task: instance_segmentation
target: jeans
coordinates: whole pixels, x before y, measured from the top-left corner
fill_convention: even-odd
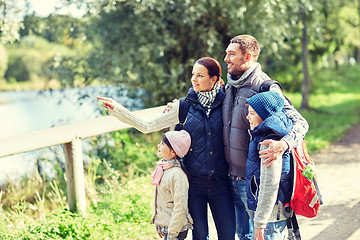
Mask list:
[[[182,240],[186,239],[188,231],[187,229],[186,231],[180,232],[178,236],[177,237],[178,240]],[[168,234],[164,234],[164,240],[168,240]]]
[[[286,228],[287,224],[286,220],[282,220],[284,221],[272,222],[267,223],[266,227],[264,231],[264,239],[267,240],[283,240],[287,239],[286,233],[287,232],[283,230]],[[253,222],[255,212],[254,211],[250,211],[250,216],[252,224],[253,227],[254,225],[254,220]],[[251,240],[255,240],[254,234],[251,239]]]
[[[246,180],[236,179],[231,178],[230,176],[230,180],[232,187],[232,191],[235,208],[236,226],[236,233],[237,237],[241,240],[247,240],[251,239],[252,234],[253,230],[250,218],[249,217],[247,205]]]
[[[208,220],[208,205],[209,205],[214,221],[216,227],[219,240],[235,240],[235,214],[233,201],[231,193],[231,188],[227,176],[202,176],[200,177],[191,177],[189,188],[189,211],[194,221],[193,230],[193,240],[204,240],[209,239]]]
[[[265,230],[265,234],[264,239],[267,240],[285,240],[286,238],[286,231],[283,230],[286,228],[286,220],[282,220],[284,221],[274,222],[272,222],[268,223]]]

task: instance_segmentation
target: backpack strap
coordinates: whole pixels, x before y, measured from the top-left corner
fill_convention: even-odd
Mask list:
[[[179,99],[179,116],[178,114],[179,119],[179,123],[177,125],[176,123],[175,129],[176,131],[180,131],[183,127],[184,122],[185,122],[190,105],[186,100],[186,97],[183,97]]]
[[[283,91],[281,84],[277,81],[276,81],[273,79],[267,79],[269,80],[265,80],[261,85],[259,89],[259,93],[269,91],[271,86],[272,85],[274,84],[278,85],[282,92],[282,89]],[[291,106],[292,104],[292,103],[290,99],[284,95],[285,99],[290,103]]]
[[[280,87],[281,91],[282,89],[282,88],[281,84],[277,81],[276,81],[273,79],[267,79],[269,80],[265,80],[261,85],[259,89],[259,93],[269,91],[271,86],[271,85],[276,84]]]
[[[300,230],[299,227],[295,212],[294,214],[293,212],[292,217],[291,217],[286,220],[287,221],[288,235],[288,240],[301,240]]]
[[[320,190],[318,186],[316,178],[314,176],[313,181],[319,200],[321,206],[323,203],[322,194],[321,196]]]

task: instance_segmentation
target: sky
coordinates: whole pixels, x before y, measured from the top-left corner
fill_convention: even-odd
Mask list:
[[[31,7],[31,9],[35,11],[36,15],[40,16],[41,17],[47,17],[47,16],[55,11],[55,6],[61,6],[60,2],[57,0],[29,0]],[[70,6],[57,11],[58,14],[67,14],[71,15],[75,17],[80,17],[85,13],[84,10],[79,10],[74,4],[70,5]]]

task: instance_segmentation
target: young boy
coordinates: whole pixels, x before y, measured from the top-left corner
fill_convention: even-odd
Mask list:
[[[292,124],[291,120],[283,113],[284,100],[279,94],[269,91],[256,94],[247,100],[248,105],[248,113],[247,118],[250,123],[250,129],[251,141],[249,145],[249,151],[246,166],[246,180],[247,188],[248,206],[251,211],[250,217],[255,230],[252,239],[261,240],[266,239],[270,240],[281,239],[285,239],[284,236],[286,224],[286,218],[283,213],[283,205],[288,202],[291,195],[290,162],[290,157],[289,152],[285,152],[281,159],[274,160],[270,168],[262,164],[259,155],[259,150],[267,149],[268,145],[260,145],[261,142],[267,139],[279,140],[291,130]]]
[[[188,194],[189,184],[185,168],[181,160],[187,153],[191,144],[191,138],[188,132],[183,130],[179,131],[169,131],[164,134],[158,146],[158,156],[162,158],[151,177],[153,178],[151,183],[156,186],[155,188],[154,201],[154,214],[150,223],[154,223],[159,236],[165,238],[165,240],[182,240],[186,238],[188,230],[192,228],[192,224],[193,222],[188,209]]]

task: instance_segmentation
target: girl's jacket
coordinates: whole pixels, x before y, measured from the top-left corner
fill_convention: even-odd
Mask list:
[[[172,167],[172,168],[165,170],[159,185],[155,187],[154,202],[154,213],[151,222],[157,226],[168,227],[168,233],[174,236],[178,236],[182,228],[186,226],[189,223],[194,223],[188,211],[188,194],[189,184],[188,179],[186,175],[180,167]]]

